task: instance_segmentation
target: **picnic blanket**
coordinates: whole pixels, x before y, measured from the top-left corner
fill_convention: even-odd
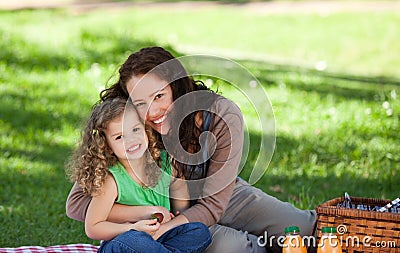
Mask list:
[[[89,244],[70,244],[66,245],[57,245],[45,247],[37,246],[23,246],[15,248],[0,248],[0,253],[65,253],[96,253],[98,249],[98,246],[93,245]]]

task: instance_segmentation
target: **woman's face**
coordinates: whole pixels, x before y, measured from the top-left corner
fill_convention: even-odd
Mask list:
[[[141,117],[156,131],[163,135],[167,134],[170,128],[168,120],[166,120],[168,108],[173,104],[173,97],[172,90],[167,81],[160,79],[156,74],[147,74],[143,75],[133,76],[127,83],[127,89],[130,95],[131,100],[136,107]]]

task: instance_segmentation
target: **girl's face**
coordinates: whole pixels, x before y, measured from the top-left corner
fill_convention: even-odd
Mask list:
[[[124,160],[134,160],[143,157],[148,146],[148,140],[147,136],[145,132],[144,126],[139,117],[137,113],[131,108],[127,108],[124,113],[119,116],[111,121],[109,123],[105,132],[106,138],[109,145],[111,149],[118,158],[124,165]]]
[[[173,103],[173,96],[171,88],[167,81],[160,79],[156,74],[147,74],[143,75],[133,76],[127,83],[127,89],[130,95],[130,97],[137,109],[141,117],[155,130],[161,134],[164,135],[168,133],[170,126],[166,118],[168,109]]]

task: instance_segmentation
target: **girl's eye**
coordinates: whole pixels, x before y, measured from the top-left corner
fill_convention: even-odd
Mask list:
[[[159,99],[164,95],[162,94],[157,94],[155,97],[155,99]]]
[[[133,132],[137,132],[141,130],[140,129],[139,127],[135,127],[137,128],[133,128]]]
[[[122,137],[122,135],[120,135],[116,137],[115,140],[120,140]]]
[[[140,102],[134,105],[137,107],[139,107],[144,105],[146,103],[142,102]]]

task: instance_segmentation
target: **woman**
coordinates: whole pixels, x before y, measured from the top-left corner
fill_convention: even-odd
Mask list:
[[[158,134],[158,143],[160,148],[165,148],[173,158],[173,165],[189,182],[189,190],[193,200],[191,207],[177,215],[174,219],[161,225],[157,232],[161,234],[171,228],[189,222],[201,222],[208,225],[214,240],[205,252],[265,252],[265,248],[273,252],[280,252],[276,238],[282,235],[286,226],[298,225],[303,235],[312,235],[316,216],[315,211],[300,210],[287,203],[282,202],[254,187],[236,176],[241,158],[243,142],[243,117],[237,106],[227,99],[208,90],[201,82],[197,82],[188,77],[185,70],[178,60],[161,47],[150,47],[131,54],[119,70],[119,80],[109,88],[101,92],[101,99],[116,97],[130,98],[141,116]],[[84,196],[81,189],[74,184],[67,201],[67,216],[77,220],[84,220],[85,213],[91,199]],[[108,219],[116,222],[132,222],[129,207],[115,204]],[[212,132],[213,137],[199,138],[204,131]],[[259,238],[270,239],[267,243],[260,243]]]

